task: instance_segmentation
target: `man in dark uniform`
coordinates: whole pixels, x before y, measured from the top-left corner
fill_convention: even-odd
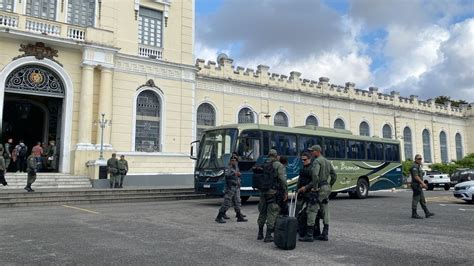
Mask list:
[[[313,242],[314,227],[318,209],[321,213],[323,220],[324,227],[321,235],[316,239],[324,241],[328,241],[329,220],[329,207],[328,209],[329,196],[331,192],[331,186],[336,182],[337,176],[331,162],[326,159],[321,153],[322,148],[318,145],[313,145],[310,149],[315,158],[312,163],[312,181],[307,185],[302,187],[297,191],[300,193],[311,192],[309,198],[307,211],[308,215],[307,222],[307,235],[301,238],[300,241],[309,242]]]
[[[116,153],[113,153],[111,158],[107,161],[108,172],[110,173],[110,188],[117,188],[120,176],[118,163],[118,159],[116,157]]]
[[[422,219],[422,217],[417,214],[417,206],[419,202],[425,213],[425,217],[428,218],[435,215],[429,211],[426,205],[426,202],[423,191],[423,188],[427,188],[427,185],[423,182],[422,178],[423,174],[422,165],[422,157],[419,153],[415,157],[415,161],[410,170],[412,180],[411,185],[413,191],[412,206],[412,214],[411,218],[418,219]]]
[[[123,184],[125,177],[128,172],[128,161],[126,160],[124,155],[121,155],[120,158],[120,160],[118,160],[118,166],[120,177],[119,185],[118,186],[119,188],[123,188]]]
[[[237,166],[238,160],[237,162],[237,157],[232,157],[229,162],[228,166],[225,170],[225,182],[226,180],[225,190],[224,201],[215,220],[216,222],[221,223],[227,223],[224,219],[225,214],[228,209],[233,205],[236,213],[237,222],[247,222],[247,221],[242,214],[240,208],[240,204],[238,204],[238,200],[240,200],[240,194],[237,193],[238,186],[240,186],[240,180],[239,182],[240,173]]]
[[[34,191],[31,187],[31,185],[35,182],[36,178],[37,168],[37,162],[36,157],[32,151],[30,156],[27,159],[27,184],[25,188],[24,189],[28,192],[34,192]]]
[[[282,190],[284,194],[284,202],[287,197],[287,189],[286,170],[284,166],[277,160],[277,150],[271,149],[268,154],[268,158],[266,163],[271,163],[277,175],[275,183],[277,184],[277,187],[261,193],[258,208],[259,212],[259,216],[257,221],[259,229],[257,239],[259,240],[263,239],[263,228],[266,222],[267,228],[266,234],[263,242],[273,242],[273,238],[272,233],[274,232],[274,228],[277,215],[281,212],[275,195],[278,189]]]

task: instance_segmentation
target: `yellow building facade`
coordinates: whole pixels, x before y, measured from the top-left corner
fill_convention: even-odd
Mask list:
[[[402,158],[411,159],[418,153],[423,155],[427,163],[446,162],[459,159],[469,153],[474,152],[474,111],[472,104],[459,107],[435,104],[434,100],[422,101],[417,96],[403,97],[395,90],[389,94],[380,93],[378,88],[371,87],[367,90],[358,89],[354,83],[348,82],[343,86],[331,84],[329,78],[322,77],[317,81],[303,79],[300,72],[292,72],[288,75],[269,73],[269,66],[259,65],[256,70],[232,65],[234,61],[223,54],[217,58],[217,62],[198,59],[196,63],[198,70],[196,81],[196,105],[198,133],[200,128],[207,128],[210,123],[200,122],[199,117],[215,117],[214,121],[216,125],[244,122],[249,122],[292,127],[307,125],[313,125],[351,130],[353,134],[397,139],[401,141]],[[201,108],[211,112],[214,116],[199,114]]]
[[[269,73],[269,67],[260,64],[256,70],[234,67],[231,59],[221,55],[217,63],[194,59],[194,0],[41,0],[0,0],[0,117],[3,143],[13,137],[15,145],[22,138],[30,148],[37,142],[57,141],[58,172],[89,176],[103,144],[105,160],[114,152],[125,155],[129,163],[131,176],[163,176],[162,182],[146,181],[150,184],[192,184],[193,161],[189,159],[190,145],[206,127],[241,122],[273,124],[290,127],[307,124],[315,124],[328,127],[343,127],[353,132],[379,136],[390,133],[390,137],[411,143],[407,155],[430,150],[432,162],[455,159],[474,150],[474,124],[472,107],[455,108],[418,100],[416,96],[404,98],[395,92],[386,96],[373,87],[368,91],[356,89],[354,84],[349,82],[344,86],[331,85],[326,77],[313,81],[302,79],[300,73],[294,71],[288,76]],[[103,132],[100,125],[103,114],[106,121]],[[179,174],[187,176],[179,180]]]
[[[99,157],[101,134],[99,121],[102,113],[108,122],[102,134],[106,159],[113,152],[125,155],[129,162],[131,174],[164,173],[191,172],[193,162],[188,159],[189,144],[192,140],[195,85],[195,70],[193,54],[194,30],[194,0],[149,0],[133,1],[111,0],[69,0],[61,1],[1,0],[0,6],[0,103],[3,142],[12,137],[15,145],[22,138],[30,148],[38,141],[55,140],[58,146],[59,172],[81,175],[89,174],[86,163]]]

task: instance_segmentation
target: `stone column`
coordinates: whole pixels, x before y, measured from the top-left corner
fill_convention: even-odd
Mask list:
[[[112,80],[113,70],[110,68],[101,67],[100,84],[99,100],[98,109],[98,113],[95,119],[100,120],[101,113],[105,113],[105,119],[111,121],[112,119]],[[110,126],[106,126],[104,129],[104,146],[110,146]],[[101,134],[101,130],[100,125],[97,125],[97,144],[101,145],[100,144]]]
[[[78,143],[77,145],[80,150],[80,146],[91,146],[92,123],[93,123],[92,115],[93,111],[93,88],[94,66],[86,64],[82,64],[82,78],[81,82],[80,103],[79,110],[80,114],[79,116],[78,139]]]

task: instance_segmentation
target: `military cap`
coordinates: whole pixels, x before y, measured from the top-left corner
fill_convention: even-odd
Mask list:
[[[308,150],[313,151],[322,151],[322,149],[320,145],[314,145],[310,147],[309,146]]]
[[[270,149],[268,155],[269,156],[277,156],[277,151],[274,149]]]

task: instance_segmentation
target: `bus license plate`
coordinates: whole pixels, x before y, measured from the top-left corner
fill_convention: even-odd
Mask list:
[[[210,188],[210,184],[205,184],[204,183],[203,188]]]

